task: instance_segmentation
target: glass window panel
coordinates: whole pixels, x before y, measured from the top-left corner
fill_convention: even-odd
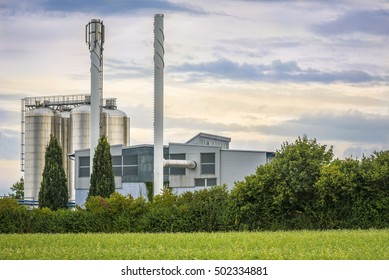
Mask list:
[[[122,176],[122,168],[121,166],[119,167],[113,167],[113,170],[114,176]]]
[[[170,159],[186,160],[184,159],[186,159],[186,155],[183,153],[181,154],[170,154]]]
[[[89,177],[90,175],[90,168],[88,167],[81,167],[83,168],[79,168],[79,177]]]
[[[122,165],[122,156],[112,156],[112,165]]]
[[[208,178],[207,181],[207,186],[216,186],[217,185],[217,181],[216,178]]]
[[[79,157],[79,166],[82,167],[90,166],[90,157]]]
[[[138,165],[138,156],[136,155],[133,155],[129,156],[123,156],[123,165]]]
[[[215,163],[215,153],[201,153],[201,163]]]
[[[201,173],[204,174],[215,174],[215,165],[213,164],[202,164],[201,167]]]
[[[123,169],[123,176],[132,176],[130,175],[134,176],[138,175],[138,166],[124,166]]]
[[[195,186],[205,186],[205,179],[195,179]]]

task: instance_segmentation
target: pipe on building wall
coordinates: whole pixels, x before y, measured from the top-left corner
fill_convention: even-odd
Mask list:
[[[184,168],[193,170],[196,169],[197,165],[198,164],[194,161],[186,160],[174,160],[170,159],[168,160],[164,160],[164,167],[169,167]]]
[[[154,195],[161,194],[163,189],[163,115],[163,111],[164,103],[163,105],[164,79],[164,43],[163,22],[164,14],[155,14],[154,17],[154,171]]]

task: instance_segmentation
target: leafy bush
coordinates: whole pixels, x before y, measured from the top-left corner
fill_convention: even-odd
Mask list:
[[[26,228],[26,224],[28,220],[28,216],[29,212],[25,207],[19,205],[16,199],[8,198],[0,198],[0,233],[24,233]]]
[[[30,210],[18,204],[16,200],[7,198],[0,199],[0,233],[32,233],[45,232],[49,233],[84,232],[205,232],[236,230],[267,230],[389,228],[389,151],[374,153],[371,157],[360,159],[333,160],[332,150],[305,136],[290,144],[286,142],[271,163],[258,167],[255,173],[236,183],[235,187],[229,192],[226,186],[218,186],[177,195],[169,188],[164,189],[163,193],[147,201],[143,197],[135,199],[131,196],[124,196],[118,193],[112,193],[107,199],[100,196],[90,196],[85,204],[86,209],[64,210],[53,211],[47,208]]]

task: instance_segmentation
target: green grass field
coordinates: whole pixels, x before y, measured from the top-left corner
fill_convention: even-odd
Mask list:
[[[49,260],[56,259],[67,260],[65,259],[82,260],[94,259],[101,260],[169,260],[176,259],[183,260],[206,259],[221,260],[252,260],[256,259],[269,260],[325,260],[329,259],[342,260],[389,260],[389,230],[340,230],[338,231],[298,231],[276,232],[241,232],[219,233],[203,233],[127,234],[21,234],[0,235],[0,259],[4,260],[25,259],[23,260],[38,259]]]

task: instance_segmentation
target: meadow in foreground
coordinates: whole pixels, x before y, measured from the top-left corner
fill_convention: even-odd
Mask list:
[[[389,230],[340,230],[338,231],[302,231],[256,232],[199,233],[173,233],[146,234],[139,233],[117,234],[0,234],[0,259],[4,260],[21,259],[37,259],[50,260],[57,259],[88,260],[92,259],[101,260],[191,260],[196,259],[205,260],[209,259],[218,260],[253,260],[257,259],[268,260],[325,260],[329,259],[338,260],[389,260]]]

